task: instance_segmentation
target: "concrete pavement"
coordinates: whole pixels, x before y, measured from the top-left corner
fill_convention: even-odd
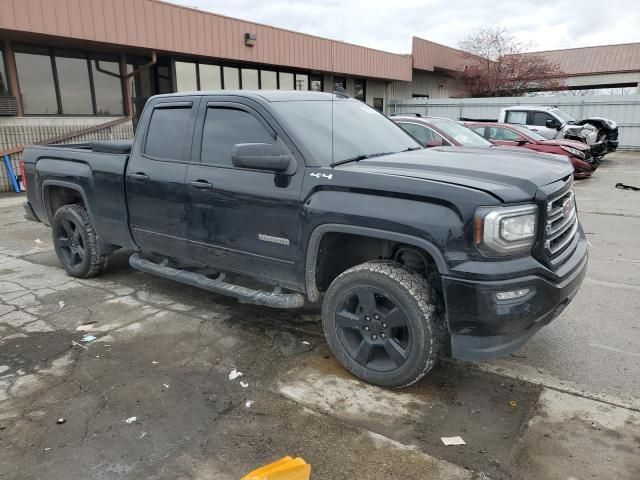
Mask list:
[[[326,348],[317,312],[309,310],[290,312],[251,306],[134,271],[128,267],[126,252],[117,254],[108,273],[91,281],[71,279],[58,267],[47,227],[22,220],[19,196],[0,197],[0,479],[151,478],[236,479],[257,466],[286,454],[301,455],[313,466],[314,479],[393,478],[440,479],[505,479],[610,478],[634,480],[640,477],[639,344],[638,303],[640,256],[635,249],[640,231],[640,192],[617,191],[612,185],[619,181],[640,186],[640,157],[621,154],[608,159],[593,179],[576,184],[577,201],[592,248],[587,281],[572,304],[558,320],[538,333],[512,358],[484,364],[445,362],[413,388],[392,392],[358,382],[335,363]],[[461,435],[468,444],[444,448],[439,437]],[[243,375],[230,380],[229,373],[235,369]],[[87,334],[97,339],[82,341]]]

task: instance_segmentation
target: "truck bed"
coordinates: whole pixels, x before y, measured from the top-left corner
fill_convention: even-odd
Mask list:
[[[96,142],[68,145],[52,145],[27,147],[24,154],[25,172],[29,202],[36,216],[45,224],[50,225],[55,210],[56,196],[56,187],[71,188],[81,196],[98,234],[105,243],[125,247],[133,247],[133,242],[129,231],[125,190],[125,173],[131,147],[131,141],[116,141]]]

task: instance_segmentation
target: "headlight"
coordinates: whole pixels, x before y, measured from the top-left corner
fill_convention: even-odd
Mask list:
[[[481,251],[492,254],[503,255],[522,253],[530,250],[535,240],[537,221],[537,215],[538,207],[534,205],[523,205],[523,206],[488,208],[481,207],[476,211],[475,222],[475,243]]]
[[[569,153],[582,159],[584,159],[585,155],[582,151],[572,147],[563,145],[561,148]]]

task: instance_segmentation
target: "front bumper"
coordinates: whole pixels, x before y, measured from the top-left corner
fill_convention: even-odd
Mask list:
[[[577,292],[586,274],[587,256],[586,239],[581,231],[581,237],[574,252],[561,268],[561,275],[554,279],[542,274],[544,270],[535,273],[498,280],[471,280],[449,277],[443,277],[443,284],[449,330],[451,339],[450,352],[453,358],[465,360],[487,360],[505,356],[516,350],[541,328],[556,318],[570,302]],[[514,300],[498,300],[495,293],[529,288],[529,292],[522,297]]]

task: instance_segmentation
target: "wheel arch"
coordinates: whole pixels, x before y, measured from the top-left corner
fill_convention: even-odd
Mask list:
[[[50,192],[53,187],[59,187],[66,190],[71,191],[79,195],[86,210],[92,222],[95,225],[85,191],[82,187],[74,183],[61,180],[51,179],[47,179],[42,182],[42,198],[45,216],[50,225],[55,214],[54,207],[59,207],[66,204],[75,202],[62,203],[57,205],[52,202],[51,194]]]
[[[428,240],[411,235],[385,230],[366,227],[342,224],[325,224],[317,227],[311,233],[307,247],[305,270],[305,283],[307,295],[311,301],[319,301],[321,294],[317,282],[317,269],[319,252],[322,240],[327,234],[340,233],[365,237],[373,239],[390,241],[400,244],[409,245],[425,251],[433,260],[439,274],[448,274],[448,267],[443,254],[437,246]]]

